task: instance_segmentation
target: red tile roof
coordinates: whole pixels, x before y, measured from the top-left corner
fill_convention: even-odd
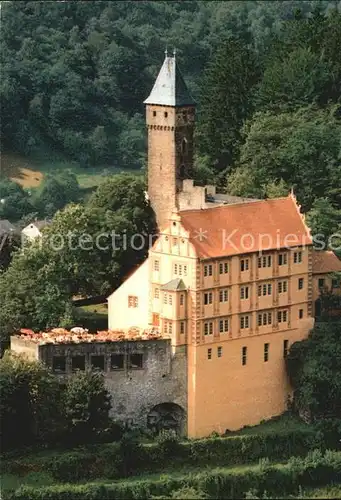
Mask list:
[[[341,272],[341,260],[331,251],[319,251],[315,250],[313,253],[313,274],[324,274],[332,272]]]
[[[294,196],[290,194],[288,197],[275,199],[262,200],[255,202],[226,205],[209,209],[184,211],[180,212],[181,222],[184,227],[190,234],[190,238],[200,258],[213,258],[282,248],[286,248],[313,244],[309,232],[303,220]]]

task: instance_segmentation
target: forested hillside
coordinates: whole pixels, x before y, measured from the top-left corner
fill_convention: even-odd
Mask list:
[[[339,94],[340,66],[340,18],[331,13],[339,2],[289,1],[272,2],[250,1],[212,2],[195,1],[171,2],[126,1],[100,2],[13,2],[2,3],[1,57],[3,62],[1,84],[2,116],[2,143],[5,148],[26,154],[42,149],[55,149],[86,166],[100,164],[129,168],[142,166],[146,152],[143,101],[149,92],[162,61],[165,48],[177,48],[178,60],[190,88],[199,105],[198,143],[202,165],[216,166],[219,172],[238,163],[243,121],[257,110],[271,110],[283,104],[298,105],[312,103],[317,95],[325,105],[330,97],[335,102]],[[330,25],[319,23],[315,38],[315,29],[293,30],[288,38],[285,25],[296,17],[306,18],[318,8],[324,14],[330,15]],[[254,99],[254,86],[263,76],[263,81]],[[258,116],[251,131],[264,124]],[[236,38],[225,43],[232,34]],[[282,74],[286,80],[282,87]]]

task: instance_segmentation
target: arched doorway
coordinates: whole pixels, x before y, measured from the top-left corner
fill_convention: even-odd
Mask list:
[[[147,416],[147,427],[153,432],[157,434],[162,430],[173,430],[179,435],[183,435],[185,429],[185,425],[186,415],[184,409],[180,406],[174,403],[163,403],[155,406],[151,409]]]

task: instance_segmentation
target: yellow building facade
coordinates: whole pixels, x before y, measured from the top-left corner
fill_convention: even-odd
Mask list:
[[[174,61],[167,56],[150,97],[146,100],[148,133],[148,193],[160,227],[160,235],[151,249],[142,271],[138,271],[109,297],[109,326],[113,329],[127,325],[132,317],[142,329],[152,325],[170,340],[174,349],[185,348],[187,355],[187,432],[189,437],[203,437],[211,433],[238,429],[245,425],[252,425],[285,411],[291,392],[285,368],[285,357],[292,344],[307,337],[314,324],[314,302],[317,297],[316,280],[337,269],[339,260],[329,258],[328,272],[320,265],[320,275],[314,267],[317,261],[308,228],[292,193],[283,198],[271,200],[234,200],[230,202],[209,197],[210,208],[203,208],[203,199],[198,196],[200,206],[185,197],[190,210],[183,210],[183,188],[190,182],[183,177],[191,171],[193,147],[194,106]],[[131,298],[143,294],[148,300],[135,301]],[[321,252],[318,258],[323,262],[326,252]]]

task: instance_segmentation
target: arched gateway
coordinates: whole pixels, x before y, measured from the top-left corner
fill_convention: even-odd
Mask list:
[[[156,433],[160,432],[162,430],[174,430],[178,435],[182,435],[185,433],[185,429],[186,413],[182,407],[174,403],[167,402],[167,403],[158,404],[151,409],[147,416],[147,428]]]

